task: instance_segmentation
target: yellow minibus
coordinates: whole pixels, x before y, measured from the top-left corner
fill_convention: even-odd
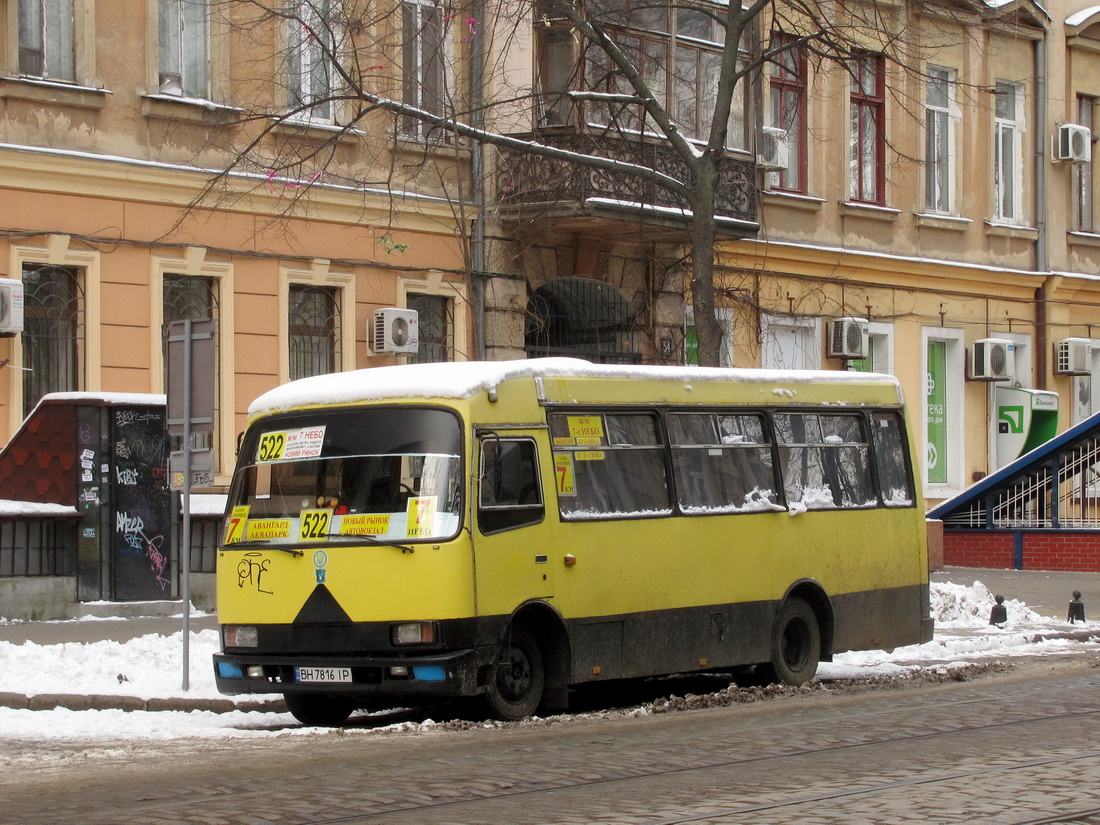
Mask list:
[[[931,639],[925,525],[899,383],[890,376],[855,372],[758,370],[597,365],[575,359],[551,358],[524,361],[401,365],[302,379],[274,389],[253,402],[240,447],[218,554],[217,597],[223,649],[213,659],[221,692],[283,694],[293,715],[306,724],[341,724],[356,708],[405,706],[453,697],[480,696],[491,716],[508,720],[567,705],[569,688],[582,683],[754,665],[776,680],[797,686],[814,677],[819,662],[845,650],[888,649]]]

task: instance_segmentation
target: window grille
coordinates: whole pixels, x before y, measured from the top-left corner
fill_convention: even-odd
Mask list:
[[[46,393],[82,390],[84,335],[84,313],[83,272],[81,268],[28,263],[23,265],[22,274],[25,289],[23,345],[23,364],[29,369],[23,373],[24,416],[28,414]]]
[[[289,361],[290,379],[295,379],[336,372],[342,363],[341,344],[339,333],[342,323],[337,289],[333,287],[322,287],[291,284],[289,291],[289,313],[288,324]]]

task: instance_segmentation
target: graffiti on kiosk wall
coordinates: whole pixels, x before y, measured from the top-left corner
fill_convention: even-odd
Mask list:
[[[128,408],[113,411],[113,435],[112,439],[113,469],[109,475],[113,508],[113,549],[116,571],[115,588],[126,598],[156,597],[171,589],[170,552],[170,494],[167,484],[167,443],[164,411]]]

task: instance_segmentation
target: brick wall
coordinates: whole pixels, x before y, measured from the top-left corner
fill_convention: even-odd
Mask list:
[[[945,529],[943,542],[944,548],[944,564],[952,566],[1010,569],[1014,567],[1014,533],[1005,531]]]
[[[1100,571],[1100,531],[1066,530],[1023,530],[1023,570],[1083,571],[1094,572]],[[946,565],[1010,569],[1015,567],[1015,531],[948,529],[944,531],[944,561]]]

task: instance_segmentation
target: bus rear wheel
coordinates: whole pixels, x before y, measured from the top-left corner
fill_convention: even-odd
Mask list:
[[[356,706],[352,700],[346,697],[328,694],[306,693],[285,693],[284,699],[291,714],[303,725],[333,727],[342,725],[348,718]]]
[[[820,658],[821,646],[820,631],[815,613],[807,601],[793,596],[784,602],[777,617],[771,645],[772,661],[766,671],[775,681],[792,686],[800,686],[811,680],[815,676]]]
[[[484,696],[489,712],[494,718],[504,721],[516,721],[532,715],[541,704],[545,687],[545,669],[541,650],[533,635],[523,626],[512,626],[498,652],[496,663],[487,684]]]

